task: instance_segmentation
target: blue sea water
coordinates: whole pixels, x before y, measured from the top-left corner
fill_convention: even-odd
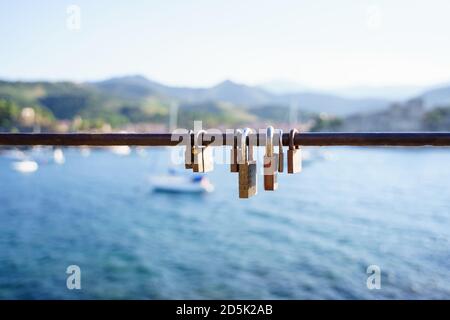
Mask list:
[[[331,159],[311,162],[301,174],[279,176],[279,191],[263,192],[260,185],[258,196],[248,200],[239,200],[237,194],[237,176],[228,172],[228,166],[219,164],[209,177],[216,187],[215,192],[202,196],[152,193],[148,177],[165,171],[169,160],[166,150],[149,149],[145,158],[134,152],[129,157],[120,157],[105,151],[93,151],[89,157],[83,157],[77,149],[67,150],[65,165],[46,164],[33,174],[21,174],[10,169],[11,161],[0,157],[0,299],[7,299],[214,299],[421,299],[450,298],[450,149],[354,148],[329,148]],[[66,286],[66,267],[77,264],[81,269],[81,290],[68,290]],[[381,271],[381,289],[369,290],[366,284],[369,265],[378,265]]]

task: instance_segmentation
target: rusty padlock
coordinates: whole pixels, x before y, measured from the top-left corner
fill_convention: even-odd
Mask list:
[[[253,158],[253,151],[250,138],[248,148],[246,141],[247,137],[251,130],[247,128],[238,134],[240,146],[240,150],[238,162],[239,162],[238,170],[239,174],[239,198],[249,198],[257,194],[257,166],[256,162]]]

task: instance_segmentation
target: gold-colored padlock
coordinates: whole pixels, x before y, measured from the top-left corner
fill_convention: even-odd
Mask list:
[[[249,198],[257,194],[257,166],[256,162],[253,158],[253,147],[250,140],[247,149],[247,137],[251,130],[247,128],[242,131],[238,133],[238,136],[240,144],[240,151],[238,160],[239,166],[238,165],[239,178],[239,198]]]
[[[193,167],[194,156],[193,151],[194,146],[193,141],[193,131],[191,130],[189,130],[185,138],[187,142],[186,144],[185,155],[185,168],[188,169],[192,169]]]
[[[278,185],[277,179],[278,163],[278,154],[274,154],[274,146],[273,142],[274,138],[274,128],[271,126],[269,126],[266,131],[266,151],[264,157],[264,189],[268,191],[272,191],[277,189]]]
[[[295,134],[299,132],[295,129],[290,130],[289,139],[289,145],[287,161],[288,169],[288,174],[292,174],[301,172],[302,168],[302,156],[300,147],[294,144]]]
[[[238,139],[237,135],[241,135],[242,133],[243,132],[239,129],[237,129],[233,135],[233,144],[232,148],[230,152],[231,156],[230,165],[230,172],[237,172],[239,171],[238,156],[239,151],[238,148]]]
[[[193,152],[194,157],[193,164],[193,172],[208,172],[213,170],[214,166],[212,147],[208,145],[204,146],[203,143],[203,138],[206,131],[204,130],[199,130],[195,136],[195,140]],[[201,134],[201,143],[199,143],[200,136]]]

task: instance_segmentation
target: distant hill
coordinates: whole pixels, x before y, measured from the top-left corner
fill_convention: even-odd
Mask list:
[[[103,81],[91,83],[94,86],[106,93],[111,94],[119,95],[123,97],[140,98],[144,98],[153,95],[161,96],[191,103],[197,102],[216,101],[221,101],[235,104],[248,106],[258,104],[262,104],[272,100],[272,96],[267,92],[260,89],[240,84],[227,80],[212,87],[206,88],[173,87],[164,85],[147,79],[141,76],[126,76],[119,78],[115,78]]]
[[[416,98],[403,103],[393,104],[389,109],[367,114],[355,114],[342,119],[327,119],[317,122],[313,130],[322,131],[368,132],[374,131],[450,131],[450,104],[432,108],[425,107],[423,100]]]
[[[126,119],[120,115],[120,108],[128,104],[127,100],[108,95],[87,84],[81,84],[70,82],[14,82],[0,81],[0,99],[13,102],[20,108],[31,107],[37,107],[49,111],[57,119],[72,119],[77,116],[91,119],[98,118],[102,118],[113,124],[120,124],[126,122]]]
[[[365,131],[450,131],[450,86],[442,86],[436,88],[430,89],[415,97],[406,101],[392,104],[388,109],[367,113],[363,113],[353,114],[340,119],[333,118],[316,121],[314,130],[323,131],[348,131],[352,132]]]
[[[203,120],[205,126],[233,126],[258,120],[256,116],[252,115],[243,108],[227,102],[217,101],[207,98],[201,102],[191,102],[187,99],[175,98],[173,92],[179,97],[188,97],[196,90],[167,87],[138,76],[115,78],[100,82],[92,83],[56,82],[20,82],[0,81],[0,131],[18,130],[23,131],[31,130],[34,125],[25,125],[21,118],[21,110],[28,107],[33,108],[40,117],[36,121],[44,131],[55,131],[61,123],[66,122],[64,130],[81,130],[102,129],[105,125],[120,128],[131,123],[150,123],[167,126],[169,122],[170,106],[174,99],[179,100],[179,113],[178,122],[180,126],[191,127],[194,120]]]
[[[440,87],[429,90],[423,93],[420,97],[423,101],[426,108],[430,108],[440,106],[446,105],[450,105],[450,86],[442,86],[444,87]]]
[[[128,76],[122,77],[113,78],[98,82],[92,82],[88,84],[110,95],[117,97],[129,99],[140,99],[145,98],[149,96],[157,94],[164,91],[165,87],[142,76]]]
[[[257,86],[250,86],[227,80],[211,87],[203,88],[180,87],[165,85],[139,75],[110,78],[102,81],[81,83],[67,82],[22,82],[0,81],[0,100],[2,104],[0,112],[0,121],[7,130],[12,130],[21,108],[32,107],[47,120],[42,123],[50,124],[54,121],[67,121],[72,122],[76,119],[82,119],[82,125],[72,130],[96,128],[108,124],[118,128],[130,123],[151,123],[167,125],[172,103],[177,102],[179,106],[179,125],[189,126],[192,120],[203,120],[206,126],[236,126],[240,124],[283,123],[289,122],[294,114],[304,121],[311,119],[319,123],[318,130],[327,129],[327,119],[331,119],[332,129],[337,128],[338,124],[349,129],[361,130],[378,127],[393,128],[401,124],[405,128],[445,128],[450,100],[450,87],[437,88],[425,92],[417,98],[422,101],[419,109],[408,103],[393,105],[389,100],[364,98],[354,99],[321,92],[274,93]],[[427,123],[421,122],[420,117],[428,117]],[[443,106],[438,110],[433,110],[438,106]]]
[[[423,121],[426,111],[421,100],[419,99],[415,99],[403,104],[395,104],[388,109],[370,114],[359,114],[350,116],[344,119],[340,128],[340,131],[358,132],[359,131],[420,131],[424,129],[424,125]]]
[[[228,102],[246,108],[253,108],[258,106],[277,105],[288,106],[293,105],[297,107],[302,111],[319,113],[324,112],[341,116],[362,112],[370,112],[385,109],[389,106],[390,101],[381,99],[356,99],[344,98],[330,94],[314,92],[307,92],[283,94],[278,94],[272,93],[258,86],[250,86],[233,82],[229,80],[224,81],[210,88],[200,88],[174,87],[163,85],[140,76],[130,76],[132,77],[113,78],[113,79],[92,83],[92,85],[108,94],[116,95],[120,94],[122,97],[141,98],[152,95],[175,99],[183,102],[196,103],[212,101]]]

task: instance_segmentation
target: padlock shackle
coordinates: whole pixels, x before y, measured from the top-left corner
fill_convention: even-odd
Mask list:
[[[282,154],[283,152],[283,145],[282,141],[283,131],[282,129],[278,129],[279,133],[278,145],[279,149],[279,154]]]
[[[246,128],[241,131],[240,138],[241,157],[241,161],[244,163],[248,161],[247,157],[246,148],[246,142],[250,129],[248,128]]]
[[[189,146],[191,147],[195,146],[194,145],[193,137],[192,136],[194,132],[194,131],[190,129],[189,128],[188,132],[187,136],[188,134]]]
[[[253,161],[254,160],[253,155],[253,147],[251,137],[249,137],[248,148],[248,159],[249,161]],[[247,129],[249,133],[256,133],[256,131],[255,130],[250,128],[245,128]]]
[[[238,141],[237,136],[242,136],[242,130],[240,129],[236,129],[233,136],[233,144],[232,148],[235,149],[239,148],[238,147]]]
[[[239,161],[239,163],[244,163],[246,159],[246,154],[245,150],[247,133],[245,129],[237,131],[237,142],[238,143],[241,155]]]
[[[294,128],[295,129],[291,129],[289,135],[289,149],[291,150],[295,149],[294,141],[295,135],[297,132],[298,134],[298,130]]]
[[[272,126],[268,126],[266,132],[266,154],[267,156],[271,156],[273,155],[274,147],[273,143],[274,133],[274,129]]]
[[[208,132],[207,131],[202,129],[198,131],[195,136],[195,147],[198,148],[200,147],[199,140],[200,134],[202,134],[202,146],[203,144],[203,135]]]

